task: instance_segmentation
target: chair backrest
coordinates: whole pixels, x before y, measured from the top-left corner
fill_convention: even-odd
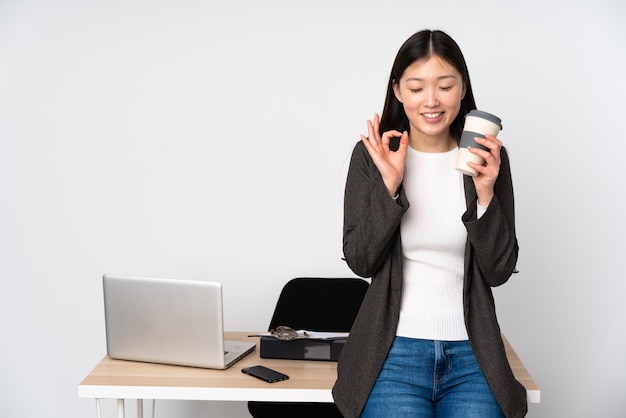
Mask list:
[[[323,332],[349,332],[355,319],[369,285],[367,281],[357,278],[296,278],[289,281],[283,288],[277,302],[269,328],[270,331],[281,325],[299,329]]]

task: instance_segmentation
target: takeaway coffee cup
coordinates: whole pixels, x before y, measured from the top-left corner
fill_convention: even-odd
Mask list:
[[[477,143],[474,139],[477,137],[484,138],[486,133],[496,136],[502,128],[501,119],[496,116],[486,112],[477,110],[471,110],[465,117],[465,122],[459,145],[459,152],[456,165],[456,170],[468,176],[474,176],[479,173],[467,165],[468,161],[481,165],[484,163],[484,159],[470,152],[468,147],[474,147],[489,151],[489,149]]]

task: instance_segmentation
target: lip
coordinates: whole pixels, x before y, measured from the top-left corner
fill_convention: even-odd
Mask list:
[[[436,123],[442,120],[444,116],[445,112],[441,111],[437,112],[426,112],[420,113],[420,116],[425,120],[430,123]],[[431,116],[436,115],[438,116],[433,117]]]

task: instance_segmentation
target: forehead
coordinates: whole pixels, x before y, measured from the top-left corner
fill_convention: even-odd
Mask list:
[[[436,81],[445,78],[453,78],[461,81],[461,75],[455,67],[447,61],[436,55],[432,55],[432,56],[421,59],[414,62],[406,68],[401,78],[401,81]]]

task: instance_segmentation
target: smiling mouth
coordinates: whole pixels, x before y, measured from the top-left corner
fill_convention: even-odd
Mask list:
[[[423,113],[422,115],[427,118],[430,119],[434,119],[439,117],[444,113],[442,112],[437,112],[435,113]]]

